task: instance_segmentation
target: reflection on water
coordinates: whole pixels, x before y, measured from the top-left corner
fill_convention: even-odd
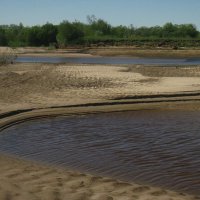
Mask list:
[[[15,126],[3,131],[0,135],[0,151],[39,161],[56,164],[73,168],[85,172],[114,177],[123,180],[155,185],[196,194],[200,194],[200,125],[200,112],[185,112],[181,111],[177,112],[173,111],[164,112],[152,111],[138,111],[136,112],[127,112],[66,117],[33,121]]]
[[[43,57],[19,56],[16,61],[19,62],[41,63],[68,63],[87,64],[144,64],[163,65],[161,64],[170,65],[174,65],[172,64],[179,65],[195,65],[200,64],[200,58],[182,59],[178,59],[150,58],[143,58],[123,57],[75,57]]]

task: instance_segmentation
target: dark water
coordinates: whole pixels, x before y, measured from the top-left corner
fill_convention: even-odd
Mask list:
[[[195,65],[200,64],[200,58],[184,59],[171,59],[151,58],[143,58],[123,57],[88,57],[90,58],[85,57],[81,57],[75,58],[71,57],[32,57],[28,56],[22,57],[24,56],[19,56],[16,61],[16,62],[20,62],[39,63],[68,63],[87,64],[140,64],[159,65],[163,65],[161,64],[170,65]]]
[[[24,158],[65,166],[85,172],[113,177],[123,180],[159,186],[163,186],[170,189],[196,194],[200,194],[200,112],[167,111],[163,112],[155,111],[138,111],[136,112],[127,112],[81,116],[64,117],[34,121],[8,128],[0,134],[0,151],[20,156]]]

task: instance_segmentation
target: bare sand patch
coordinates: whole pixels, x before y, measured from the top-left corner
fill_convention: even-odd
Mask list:
[[[120,96],[121,97],[141,95],[146,95],[182,93],[196,92],[200,91],[200,67],[192,68],[194,67],[180,69],[168,67],[163,68],[139,67],[114,66],[94,65],[73,65],[43,64],[13,64],[15,65],[3,66],[0,70],[0,112],[4,112],[27,108],[42,108],[54,106],[72,105],[88,103],[92,103],[106,101],[110,101]]]

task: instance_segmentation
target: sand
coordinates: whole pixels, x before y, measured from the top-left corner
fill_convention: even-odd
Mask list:
[[[163,94],[171,94],[171,95],[179,93],[189,95],[194,93],[198,94],[200,91],[200,67],[181,70],[177,69],[168,68],[169,73],[173,73],[173,77],[162,76],[163,71],[157,68],[158,74],[155,76],[143,74],[142,70],[145,66],[134,66],[134,70],[127,67],[95,65],[64,65],[54,64],[50,65],[44,64],[14,64],[16,65],[2,66],[0,72],[0,113],[21,109],[38,108],[45,108],[55,106],[72,105],[102,102],[113,102],[113,99],[120,98],[124,99],[129,96],[140,96],[147,95],[151,98],[152,95]],[[146,67],[145,73],[152,70],[150,67]],[[186,71],[187,77],[182,76],[182,71]],[[200,97],[194,96],[195,99]],[[179,100],[183,100],[182,96]]]
[[[122,110],[152,109],[189,109],[200,110],[200,67],[191,68],[187,67],[181,70],[175,67],[163,70],[158,68],[141,66],[114,66],[92,65],[26,64],[16,64],[0,67],[0,128],[9,124],[27,120],[31,118],[63,114],[103,112]],[[169,200],[200,199],[200,197],[169,191],[165,189],[131,183],[125,183],[115,179],[94,176],[75,172],[71,169],[61,169],[15,158],[4,155],[0,155],[0,199],[5,200],[17,199],[24,200],[40,199],[57,200],[67,199],[74,200],[84,200],[88,199],[101,200],[121,200],[132,199],[151,200],[158,199]],[[155,73],[151,73],[153,69]],[[14,112],[18,110],[18,114]]]

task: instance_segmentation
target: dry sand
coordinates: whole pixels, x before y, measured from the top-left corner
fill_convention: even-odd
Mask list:
[[[169,67],[164,70],[159,68],[139,66],[129,67],[94,65],[73,65],[21,64],[14,64],[16,65],[2,66],[0,72],[0,112],[2,113],[14,110],[33,108],[43,108],[55,106],[72,105],[88,103],[105,102],[113,102],[113,99],[120,97],[120,98],[124,99],[129,96],[148,95],[169,94],[173,95],[178,93],[185,94],[196,93],[200,92],[200,67],[178,69]],[[149,73],[154,69],[155,76]]]
[[[117,66],[87,65],[78,65],[16,64],[0,67],[0,118],[0,127],[3,120],[9,122],[9,118],[1,114],[20,109],[41,108],[46,108],[54,106],[62,106],[105,102],[109,103],[116,102],[124,102],[137,101],[136,107],[142,107],[150,105],[148,101],[157,100],[160,109],[163,105],[160,101],[176,100],[175,107],[178,105],[189,105],[195,109],[200,108],[200,67],[179,69],[175,67],[162,69],[153,67],[147,68],[143,66],[121,67]],[[96,199],[103,200],[130,200],[128,199],[154,200],[158,199],[169,200],[200,199],[200,197],[191,196],[165,190],[164,189],[140,185],[133,183],[128,184],[116,180],[88,175],[33,163],[1,155],[0,158],[0,199],[4,200],[40,200],[63,200],[61,199],[78,200]],[[147,103],[137,104],[141,99]],[[155,98],[151,95],[158,95],[162,95]],[[169,97],[163,96],[163,94],[172,96]],[[176,96],[176,94],[183,95],[187,96]],[[117,98],[122,100],[112,100]],[[153,69],[155,73],[151,73]],[[104,107],[104,111],[108,108]],[[79,108],[76,108],[78,113]],[[17,114],[15,117],[19,118]],[[168,102],[169,105],[173,104]],[[138,99],[138,97],[144,96]]]

